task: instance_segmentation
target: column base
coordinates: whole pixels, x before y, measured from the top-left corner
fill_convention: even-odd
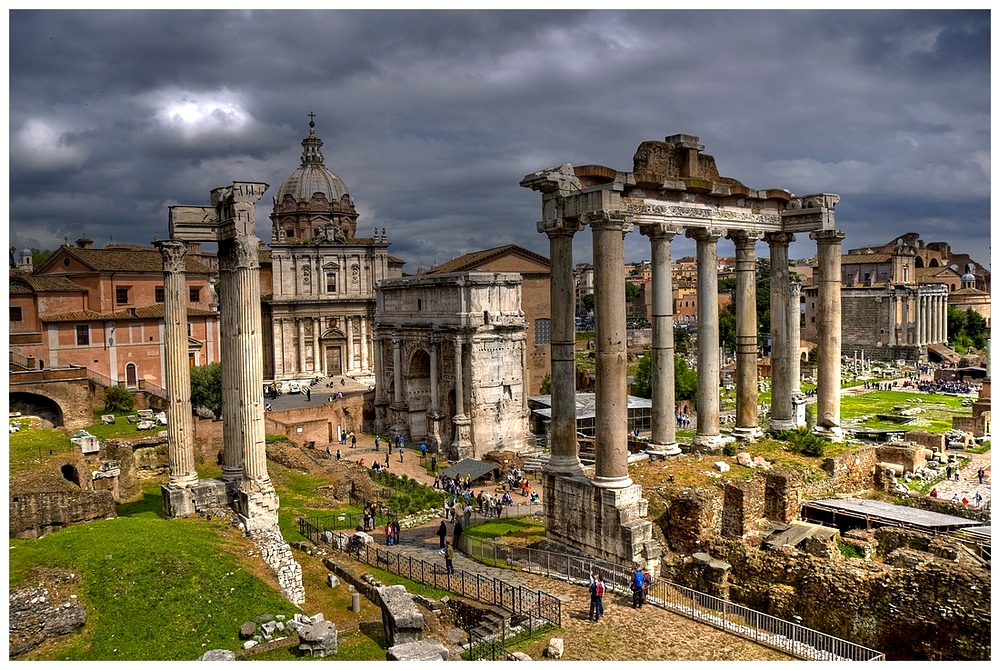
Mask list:
[[[713,449],[721,446],[723,442],[723,437],[718,434],[712,435],[696,434],[692,441],[692,446],[709,449]]]
[[[838,426],[822,426],[818,425],[814,427],[813,432],[818,435],[831,440],[835,442],[839,442],[843,440],[844,436],[843,430]]]
[[[251,534],[277,526],[279,501],[278,497],[272,486],[263,486],[255,490],[248,490],[245,481],[236,495],[236,511],[242,522],[246,531]]]
[[[737,427],[733,429],[731,434],[736,440],[747,441],[754,441],[763,436],[763,430],[758,426],[751,427]]]
[[[642,497],[642,486],[634,484],[621,488],[608,489],[596,486],[594,481],[584,478],[545,475],[543,479],[543,492],[546,538],[586,553],[630,568],[636,564],[648,568],[655,576],[663,548],[652,536],[652,523],[645,518],[648,512],[648,501]]]
[[[212,507],[226,507],[227,499],[225,483],[216,479],[205,479],[199,481],[196,486],[187,488],[173,488],[168,485],[161,485],[161,493],[163,504],[163,511],[168,518],[184,516],[206,510]]]
[[[792,398],[792,412],[793,420],[796,424],[796,427],[802,427],[806,425],[806,410],[807,400],[806,396],[800,393],[795,393]]]
[[[658,457],[662,460],[672,457],[680,455],[682,452],[677,442],[665,443],[662,444],[650,442],[648,447],[644,450],[649,456],[651,463]]]
[[[792,430],[796,430],[798,427],[794,419],[777,419],[771,418],[769,426],[771,431]]]
[[[197,473],[191,473],[183,476],[168,476],[167,486],[172,489],[188,489],[196,487],[199,483],[199,479]]]
[[[550,457],[543,467],[543,472],[550,475],[569,476],[576,476],[585,477],[585,472],[583,466],[578,457]]]
[[[593,486],[602,489],[623,489],[633,485],[631,478],[627,475],[620,477],[613,477],[595,476],[591,481]]]

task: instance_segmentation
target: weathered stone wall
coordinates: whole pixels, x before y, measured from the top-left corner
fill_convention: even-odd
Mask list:
[[[903,466],[905,472],[912,472],[916,469],[926,467],[927,462],[926,455],[926,448],[922,446],[918,446],[906,445],[902,446],[894,445],[880,445],[876,447],[876,457],[879,462],[891,463]]]
[[[119,460],[119,473],[117,480],[118,502],[126,502],[136,499],[141,496],[141,489],[135,464],[133,447],[130,442],[123,440],[106,440],[102,446],[102,460]]]
[[[760,478],[755,478],[748,482],[727,482],[724,491],[724,499],[722,515],[722,537],[733,539],[747,539],[759,535],[759,522],[764,512],[764,494],[765,488],[764,481]]]
[[[722,498],[707,491],[695,489],[686,489],[673,493],[667,493],[667,512],[659,525],[663,528],[669,550],[683,554],[692,554],[701,550],[701,545],[721,532]]]
[[[939,559],[922,563],[915,567],[901,567],[860,559],[821,559],[796,551],[783,552],[763,551],[740,542],[717,540],[707,551],[714,557],[728,562],[733,566],[728,576],[731,599],[782,619],[800,621],[803,625],[882,651],[889,660],[988,660],[990,656],[990,572],[986,569]],[[676,561],[664,567],[666,579],[685,583],[685,573]]]
[[[764,474],[764,481],[765,485],[763,513],[764,517],[782,523],[787,523],[799,517],[800,507],[800,501],[798,484],[801,477],[793,471],[773,470]]]
[[[61,491],[55,492],[10,493],[9,498],[9,536],[19,538],[39,538],[66,525],[115,516],[116,508],[114,499],[110,491]]]
[[[318,392],[312,395],[314,405],[298,408],[279,411],[270,411],[265,413],[265,433],[286,435],[299,444],[312,440],[317,445],[326,445],[337,441],[338,435],[338,427],[343,431],[360,433],[363,429],[365,394],[353,394],[327,401],[331,394]]]
[[[835,479],[839,480],[837,485],[851,491],[863,490],[871,486],[878,461],[875,446],[865,446],[856,450],[844,453],[832,458],[824,458],[823,469]]]
[[[914,443],[923,447],[937,451],[944,451],[946,439],[944,433],[932,433],[921,430],[913,430],[905,433],[905,439],[909,442]]]

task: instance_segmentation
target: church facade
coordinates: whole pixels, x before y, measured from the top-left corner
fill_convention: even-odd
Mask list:
[[[301,163],[283,183],[273,201],[270,280],[270,294],[265,290],[263,309],[264,314],[265,378],[281,381],[345,375],[368,384],[374,382],[373,324],[377,283],[383,280],[402,276],[403,262],[388,255],[389,242],[384,228],[369,237],[357,237],[358,213],[344,182],[324,165],[323,142],[315,133],[315,122],[310,120],[308,137],[302,140]]]

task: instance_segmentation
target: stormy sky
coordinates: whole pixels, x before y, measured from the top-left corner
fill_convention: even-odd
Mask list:
[[[548,255],[547,238],[534,230],[540,215],[540,195],[517,185],[526,173],[565,163],[598,164],[629,172],[637,145],[678,133],[698,135],[721,172],[754,188],[785,188],[796,194],[832,192],[842,196],[835,214],[848,248],[884,243],[911,230],[990,263],[990,16],[988,11],[347,11],[16,11],[9,13],[9,190],[10,246],[51,248],[86,234],[101,248],[109,241],[146,244],[167,234],[167,206],[175,204],[207,205],[210,189],[243,179],[272,185],[257,207],[258,236],[269,243],[271,198],[298,163],[312,111],[328,167],[344,180],[360,213],[358,236],[386,227],[393,255],[405,260],[407,273],[474,251],[512,242]],[[648,241],[636,232],[626,237],[626,260],[648,259]],[[801,234],[790,250],[793,257],[813,256],[816,246]],[[575,236],[576,262],[590,261],[590,235]],[[677,238],[673,256],[693,253],[693,241]],[[720,255],[733,255],[731,243],[720,242]]]

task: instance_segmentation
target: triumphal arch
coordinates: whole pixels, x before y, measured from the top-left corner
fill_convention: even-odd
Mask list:
[[[735,179],[722,176],[697,136],[673,135],[662,141],[644,141],[635,152],[631,173],[597,165],[552,167],[526,176],[520,185],[542,193],[542,219],[536,229],[549,237],[551,272],[551,326],[552,424],[551,456],[544,474],[546,533],[552,539],[614,561],[645,564],[655,571],[661,551],[646,517],[647,502],[628,474],[624,235],[636,229],[650,240],[652,264],[653,378],[651,453],[668,456],[680,453],[675,436],[672,302],[671,297],[671,242],[678,233],[696,241],[698,309],[697,428],[693,446],[706,451],[720,447],[719,392],[720,382],[718,302],[704,297],[718,294],[717,264],[719,240],[724,237],[734,242],[736,255],[737,370],[737,419],[733,436],[749,440],[758,435],[755,243],[762,239],[768,246],[771,260],[772,428],[794,428],[802,423],[804,401],[798,383],[799,287],[790,283],[787,249],[795,234],[807,233],[817,243],[818,331],[817,433],[840,440],[840,256],[844,232],[835,229],[834,210],[840,196],[824,193],[797,197],[783,189],[753,190]],[[584,473],[576,440],[573,236],[589,226],[593,237],[595,284],[596,376],[596,459],[593,478]]]

